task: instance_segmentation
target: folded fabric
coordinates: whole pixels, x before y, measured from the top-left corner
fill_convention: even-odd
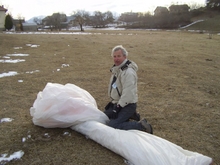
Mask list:
[[[97,108],[97,105],[95,100],[88,92],[77,86],[72,84],[68,84],[64,85],[53,83],[47,83],[47,84],[43,91],[38,93],[37,98],[33,105],[30,109],[30,113],[33,118],[33,124],[47,128],[57,128],[55,127],[64,128],[69,127],[86,121],[93,120],[103,123],[109,120],[107,116]]]

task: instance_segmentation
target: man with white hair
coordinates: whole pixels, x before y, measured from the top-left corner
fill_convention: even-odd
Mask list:
[[[104,113],[108,116],[110,120],[108,126],[118,129],[127,130],[134,129],[144,131],[153,134],[152,126],[148,123],[146,119],[140,120],[140,117],[136,110],[138,98],[137,93],[137,73],[138,67],[136,63],[132,61],[127,59],[128,53],[122,45],[118,45],[112,49],[112,53],[111,55],[113,58],[114,64],[110,71],[111,71],[112,75],[110,81],[108,90],[108,94],[111,100],[105,108]]]

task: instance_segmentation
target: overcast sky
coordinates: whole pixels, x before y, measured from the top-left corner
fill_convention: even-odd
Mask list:
[[[27,20],[33,17],[39,16],[44,15],[42,16],[47,16],[57,12],[66,14],[67,16],[71,15],[73,11],[80,10],[91,11],[91,12],[95,11],[99,11],[103,12],[110,11],[114,14],[117,13],[119,14],[125,12],[146,12],[150,11],[151,12],[158,6],[163,6],[168,7],[172,4],[181,4],[185,3],[189,5],[194,4],[205,5],[205,0],[0,0],[0,5],[4,5],[5,8],[8,9],[8,13],[9,13],[15,18],[19,16],[23,17]]]

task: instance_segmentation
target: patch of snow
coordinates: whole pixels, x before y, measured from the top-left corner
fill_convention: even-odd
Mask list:
[[[7,55],[2,57],[9,60],[0,60],[0,63],[16,63],[26,61],[23,59],[10,59],[11,56],[16,56],[14,57],[21,56],[19,57],[24,56],[29,56],[29,54],[5,54]]]
[[[65,132],[64,131],[63,136],[71,136],[71,133],[67,132]]]
[[[69,67],[69,64],[63,64],[62,63],[61,68],[68,67]]]
[[[5,77],[17,75],[18,73],[14,71],[9,71],[8,73],[4,73],[0,74],[0,78]]]
[[[28,137],[23,137],[22,140],[22,142],[25,142],[26,140],[31,138],[31,135],[26,136]]]
[[[18,73],[15,71],[9,71],[8,73],[4,73],[0,74],[0,78],[4,77],[13,76],[17,75]],[[31,74],[32,74],[36,72],[41,72],[38,70],[34,70],[36,71],[28,71],[24,73]],[[18,80],[18,82],[23,82],[23,80]],[[0,61],[1,61],[1,60],[0,59]]]
[[[26,138],[24,136],[22,139],[22,142],[25,142],[26,140]]]
[[[14,49],[22,49],[22,47],[14,47]]]
[[[188,30],[188,32],[198,33],[202,33],[200,32],[204,33],[207,31],[203,30]]]
[[[31,44],[26,44],[26,46],[33,47],[39,47],[41,45]]]
[[[0,162],[4,162],[2,161],[7,162],[8,162],[14,159],[16,160],[21,158],[24,154],[25,153],[21,150],[16,152],[15,152],[11,155],[9,157],[5,157],[9,154],[2,154],[0,158]]]
[[[15,119],[9,118],[2,118],[0,121],[0,123],[6,122],[10,122],[14,120]]]
[[[41,72],[38,70],[34,70],[36,71],[28,71],[24,73],[27,73],[32,74],[36,72]]]
[[[13,59],[15,60],[9,59],[11,60],[0,60],[0,63],[13,63],[24,62],[26,60],[22,59]]]
[[[68,35],[72,34],[77,35],[85,35],[98,34],[102,34],[100,33],[96,33],[82,32],[22,32],[18,33],[14,32],[6,32],[6,34],[57,34],[55,35],[63,34],[67,34]],[[26,46],[30,46],[33,44],[26,44]]]
[[[29,54],[6,54],[6,56],[29,56]]]
[[[31,47],[39,47],[41,45],[31,45]]]
[[[195,21],[192,23],[182,27],[179,28],[182,29],[183,29],[188,27],[194,24],[205,21],[203,20],[199,20]]]
[[[45,133],[44,136],[44,137],[49,138],[50,137],[49,133]]]
[[[11,57],[5,56],[2,57],[5,58],[9,59]]]

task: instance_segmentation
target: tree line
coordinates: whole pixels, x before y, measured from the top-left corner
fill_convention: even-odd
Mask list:
[[[59,30],[67,26],[67,24],[71,24],[72,26],[77,25],[79,25],[82,32],[83,31],[84,31],[83,27],[84,25],[87,26],[100,27],[106,27],[106,25],[107,25],[114,22],[115,19],[112,13],[112,12],[109,11],[105,12],[95,11],[93,15],[92,15],[88,12],[84,10],[76,10],[78,11],[74,11],[72,15],[69,18],[69,22],[67,16],[64,14],[59,13],[55,13],[51,16],[48,16],[41,21],[38,20],[40,19],[35,18],[34,21],[38,24],[40,21],[43,26],[48,26],[52,29],[50,30],[57,29],[55,30],[59,29]]]
[[[206,5],[207,9],[211,10],[220,11],[220,0],[206,0]]]
[[[197,15],[201,14],[205,10],[220,11],[220,0],[206,0],[206,6],[191,10],[187,13],[174,13],[176,14],[168,13],[164,13],[160,15],[153,15],[149,12],[145,13],[140,13],[142,12],[136,13],[128,12],[123,14],[117,19],[117,23],[123,23],[120,27],[131,28],[175,28],[186,25],[186,24],[190,23],[190,18]],[[67,26],[67,24],[78,25],[80,26],[81,31],[84,31],[83,26],[92,26],[96,28],[101,28],[105,27],[110,24],[116,23],[116,18],[111,11],[104,12],[96,11],[92,14],[90,12],[83,10],[78,10],[73,12],[71,16],[70,22],[68,22],[68,17],[64,14],[59,13],[55,13],[51,16],[48,16],[44,19],[34,18],[34,22],[39,25],[49,26],[53,30],[59,30]],[[13,25],[13,18],[8,13],[5,20],[5,28],[8,30],[12,29]],[[21,22],[20,28],[22,28],[22,24]]]

